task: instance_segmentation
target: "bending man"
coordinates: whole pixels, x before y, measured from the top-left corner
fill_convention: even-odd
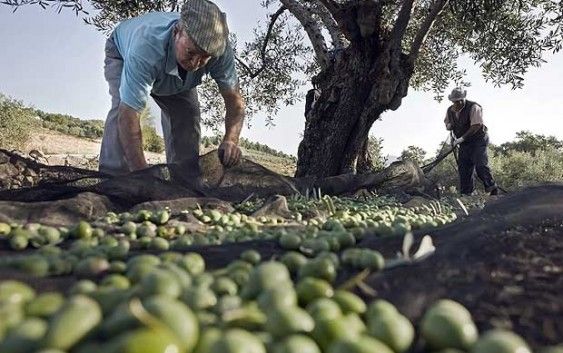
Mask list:
[[[200,84],[204,75],[209,74],[217,83],[226,106],[225,135],[219,149],[221,161],[227,168],[239,162],[241,155],[238,143],[245,113],[244,102],[240,94],[233,50],[228,41],[228,29],[225,16],[215,4],[207,0],[187,0],[181,12],[153,12],[119,23],[107,41],[105,51],[105,77],[109,84],[112,106],[106,120],[100,155],[100,170],[117,176],[148,167],[143,151],[139,113],[145,108],[149,93],[161,109],[161,116],[167,161],[176,180],[188,183],[195,183],[200,174],[198,161],[200,137],[200,112],[196,86]]]

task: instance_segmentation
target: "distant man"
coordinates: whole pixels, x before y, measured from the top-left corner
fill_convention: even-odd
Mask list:
[[[488,163],[487,147],[489,143],[489,138],[487,132],[487,127],[483,124],[482,107],[478,104],[474,102],[466,100],[467,91],[459,87],[452,90],[448,98],[453,104],[448,108],[445,120],[446,129],[452,131],[455,137],[453,143],[455,147],[459,145],[458,164],[458,169],[460,184],[460,194],[471,195],[475,188],[474,175],[475,171],[483,183],[486,191],[493,195],[498,194],[498,188],[492,176]]]
[[[208,0],[186,0],[181,12],[154,12],[124,21],[117,26],[107,41],[105,51],[105,74],[112,100],[112,106],[106,120],[100,155],[100,171],[119,175],[143,169],[148,167],[143,151],[139,114],[146,106],[149,93],[160,107],[167,162],[171,166],[172,176],[179,181],[190,183],[198,179],[200,173],[198,161],[200,137],[200,110],[196,88],[201,82],[204,75],[209,74],[217,83],[226,106],[225,135],[219,147],[219,156],[223,165],[228,167],[237,164],[242,154],[238,144],[245,113],[245,105],[239,90],[233,50],[229,44],[226,17],[215,4]]]

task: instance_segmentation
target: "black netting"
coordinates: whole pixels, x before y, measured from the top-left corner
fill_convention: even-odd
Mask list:
[[[202,182],[188,181],[178,182],[171,177],[172,165],[155,165],[148,169],[122,176],[112,176],[96,171],[67,166],[48,166],[4,150],[0,150],[0,175],[2,179],[0,186],[0,200],[28,202],[51,201],[73,197],[84,192],[91,192],[108,197],[111,201],[124,207],[131,207],[136,204],[148,201],[176,199],[186,197],[215,197],[230,201],[240,201],[250,196],[265,197],[275,194],[289,195],[310,190],[322,189],[323,194],[342,194],[364,188],[382,187],[382,189],[415,188],[424,184],[424,176],[419,167],[410,162],[396,163],[378,173],[359,175],[351,174],[319,179],[311,178],[293,178],[278,174],[256,163],[244,158],[238,166],[227,169],[221,165],[216,151],[212,151],[200,157],[200,165],[202,173]]]
[[[131,207],[136,204],[148,201],[176,199],[186,197],[212,196],[234,201],[244,199],[250,195],[265,196],[277,193],[287,195],[297,192],[293,178],[282,176],[252,161],[244,160],[236,167],[225,169],[219,161],[215,150],[200,157],[203,183],[192,182],[180,183],[171,178],[171,165],[155,165],[148,169],[123,176],[112,176],[96,171],[67,166],[48,166],[5,150],[0,150],[0,171],[3,181],[0,185],[0,200],[28,202],[53,201],[73,197],[81,193],[90,192],[106,196],[113,202],[125,207]]]
[[[170,173],[167,165],[157,165],[145,170],[124,176],[112,176],[96,171],[68,166],[48,166],[4,150],[0,150],[0,170],[3,181],[0,190],[0,200],[5,200],[25,202],[53,201],[73,197],[81,193],[90,192],[106,196],[112,201],[123,206],[130,207],[138,203],[155,200],[163,200],[173,198],[203,196],[200,191],[176,183],[170,179]]]

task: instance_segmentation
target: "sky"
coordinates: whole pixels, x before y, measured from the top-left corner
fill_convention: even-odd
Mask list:
[[[44,10],[37,6],[22,7],[12,14],[12,7],[0,4],[0,92],[44,111],[71,115],[83,119],[104,119],[110,106],[110,99],[107,86],[103,76],[103,67],[105,35],[88,25],[70,11],[58,13],[52,8]],[[463,60],[471,85],[468,89],[468,99],[476,101],[483,106],[483,118],[488,128],[492,143],[498,144],[515,139],[516,132],[526,130],[563,139],[563,113],[561,102],[563,86],[563,53],[545,55],[547,63],[538,68],[532,68],[525,76],[524,89],[512,90],[508,87],[497,88],[482,79],[480,70],[469,60]],[[422,147],[432,156],[441,142],[449,136],[442,123],[449,103],[445,100],[439,103],[434,100],[432,93],[416,92],[411,89],[398,111],[387,112],[372,127],[371,134],[383,139],[383,154],[397,156],[410,145]],[[295,105],[282,107],[273,127],[266,126],[263,116],[258,116],[253,119],[251,128],[245,128],[242,133],[243,137],[266,144],[273,148],[296,155],[304,124],[304,101]],[[237,34],[240,42],[250,38],[257,21],[266,22],[266,12],[253,0],[216,0],[217,4],[227,13],[230,30]],[[156,116],[158,116],[157,107],[153,105]]]

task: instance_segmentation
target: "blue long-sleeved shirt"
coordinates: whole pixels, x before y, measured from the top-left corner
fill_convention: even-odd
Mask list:
[[[200,84],[204,75],[209,73],[221,89],[235,88],[239,81],[235,69],[234,51],[228,43],[223,56],[211,59],[205,66],[194,72],[187,72],[184,82],[179,74],[174,43],[174,28],[181,15],[176,12],[153,12],[121,22],[113,32],[112,37],[124,62],[119,92],[121,101],[139,112],[145,107],[149,93],[157,95],[171,95],[192,89]]]

